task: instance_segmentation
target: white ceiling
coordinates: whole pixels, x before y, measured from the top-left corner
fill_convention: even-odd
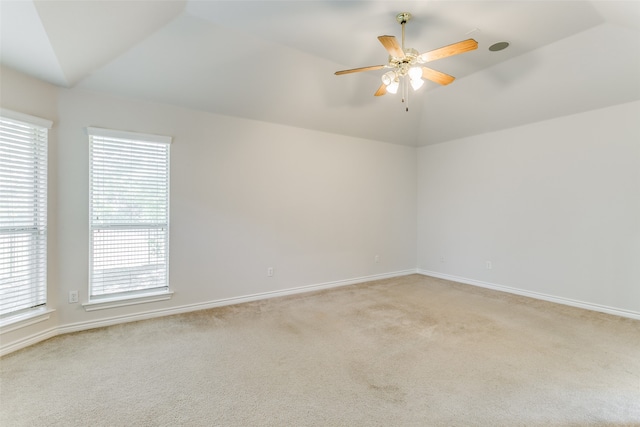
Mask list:
[[[217,113],[409,145],[424,145],[640,99],[640,1],[453,1],[228,1],[206,0],[170,1],[65,1],[0,0],[0,58],[3,65],[63,87],[75,87],[172,104]],[[386,63],[387,53],[375,37],[385,34],[401,36],[395,15],[406,10],[415,16],[406,26],[407,45],[423,52],[472,37],[479,42],[478,50],[433,62],[428,66],[457,77],[456,82],[442,88],[432,82],[410,96],[410,111],[406,113],[398,96],[388,95],[378,98],[373,96],[383,70],[337,76],[332,73],[338,70]],[[509,49],[490,53],[488,47],[497,41],[509,41]]]

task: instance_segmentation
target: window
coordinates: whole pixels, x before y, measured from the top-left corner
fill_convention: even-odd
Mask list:
[[[169,157],[170,137],[134,133],[95,128],[89,128],[90,156],[90,301],[107,298],[129,298],[156,292],[168,291],[169,220]]]
[[[48,129],[53,125],[50,121],[4,110],[0,112],[0,320],[27,313],[46,305],[47,265],[47,167]]]

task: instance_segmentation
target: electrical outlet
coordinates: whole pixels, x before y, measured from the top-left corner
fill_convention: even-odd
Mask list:
[[[269,277],[273,277],[274,273],[274,271],[273,267],[269,267],[267,270],[267,276]]]
[[[490,270],[491,268],[492,270],[492,262],[490,261],[486,261],[486,269]]]
[[[78,298],[79,298],[77,289],[69,292],[68,301],[70,303],[78,303]]]
[[[375,255],[374,257],[374,261],[375,263],[379,263],[380,261],[380,257],[379,255]]]
[[[441,263],[445,263],[446,261],[445,256],[440,256],[440,261]]]

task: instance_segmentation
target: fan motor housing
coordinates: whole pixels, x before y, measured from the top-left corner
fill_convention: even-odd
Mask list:
[[[397,68],[399,72],[399,75],[406,75],[409,69],[416,64],[424,63],[420,54],[416,49],[410,48],[404,49],[405,57],[401,58],[394,57],[390,55],[388,61],[388,67]]]

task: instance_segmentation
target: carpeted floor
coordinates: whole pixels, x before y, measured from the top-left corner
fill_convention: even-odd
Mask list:
[[[640,425],[640,322],[416,275],[393,279],[126,324],[60,336],[9,355],[0,360],[0,426],[497,426],[605,426]]]

